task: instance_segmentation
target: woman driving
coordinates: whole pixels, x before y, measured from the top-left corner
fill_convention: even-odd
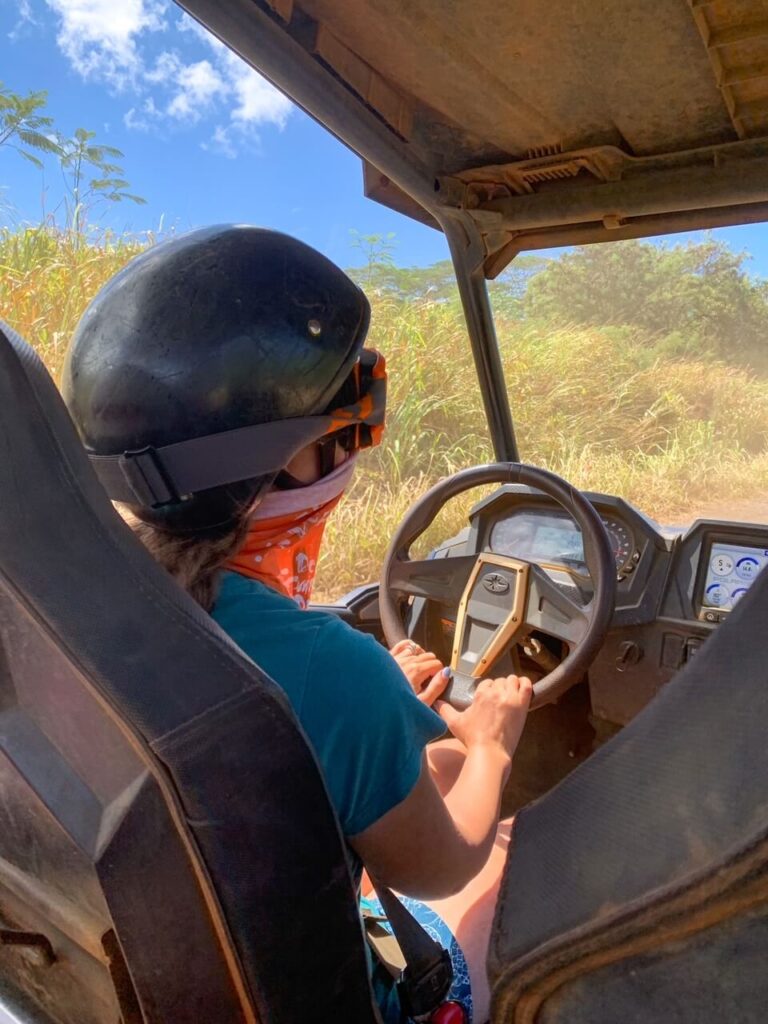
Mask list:
[[[283,688],[319,760],[348,848],[354,879],[359,885],[364,865],[382,883],[426,903],[408,905],[444,937],[455,964],[454,993],[478,1022],[488,1018],[488,993],[484,967],[489,927],[509,830],[498,822],[501,795],[532,695],[530,681],[513,676],[482,681],[472,705],[461,713],[438,700],[448,678],[437,658],[408,641],[389,653],[374,638],[356,631],[339,618],[307,608],[325,522],[348,486],[359,451],[377,443],[384,423],[385,375],[382,357],[363,347],[370,315],[366,297],[338,268],[299,240],[245,225],[202,229],[160,245],[137,257],[98,294],[82,318],[68,353],[62,391],[96,471],[137,535],[161,565],[205,608],[240,648]],[[391,988],[379,997],[386,1021],[403,1018]],[[441,741],[447,726],[455,738]]]

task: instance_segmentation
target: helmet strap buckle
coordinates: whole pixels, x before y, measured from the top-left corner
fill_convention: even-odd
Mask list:
[[[136,497],[137,504],[146,507],[156,508],[181,501],[182,497],[178,492],[170,475],[164,466],[158,453],[154,447],[148,446],[142,449],[123,452],[119,460],[120,469],[126,481]]]

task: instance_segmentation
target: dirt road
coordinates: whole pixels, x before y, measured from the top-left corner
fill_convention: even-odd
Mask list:
[[[731,500],[722,500],[705,505],[698,506],[689,514],[672,517],[665,525],[676,526],[682,526],[687,525],[695,519],[719,519],[729,521],[745,522],[768,525],[768,494],[744,500],[735,499]]]

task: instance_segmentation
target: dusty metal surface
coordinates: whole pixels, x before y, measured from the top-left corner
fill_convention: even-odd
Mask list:
[[[740,138],[754,138],[765,134],[768,129],[768,4],[760,0],[689,0],[694,18],[709,56],[716,79],[736,132]]]
[[[599,241],[768,219],[765,161],[768,156],[768,3],[764,0],[644,0],[640,5],[618,0],[555,0],[544,6],[534,0],[472,0],[230,0],[183,0],[183,5],[364,157],[366,194],[408,215],[444,228],[451,216],[458,216],[482,237],[484,274],[494,276],[521,249]],[[301,76],[274,66],[271,55],[292,61],[299,51],[308,63]],[[314,63],[316,87],[309,94],[301,80]]]
[[[557,146],[565,151],[590,145],[624,144],[637,155],[726,141],[733,136],[731,126],[690,11],[682,0],[646,0],[638,5],[623,0],[554,0],[545,6],[531,0],[473,0],[472,4],[435,0],[301,0],[301,8],[413,103],[411,140],[445,159],[439,171],[455,170],[463,162],[495,153],[522,158],[536,148]]]

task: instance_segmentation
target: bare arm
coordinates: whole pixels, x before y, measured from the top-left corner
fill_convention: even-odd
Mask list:
[[[531,691],[530,681],[513,676],[500,680],[487,680],[479,685],[473,705],[461,714],[444,704],[440,711],[452,730],[468,749],[458,780],[444,799],[433,782],[425,756],[418,782],[404,800],[350,842],[373,877],[405,894],[425,898],[441,898],[459,891],[483,867],[491,851],[498,822],[501,795],[525,718]]]

